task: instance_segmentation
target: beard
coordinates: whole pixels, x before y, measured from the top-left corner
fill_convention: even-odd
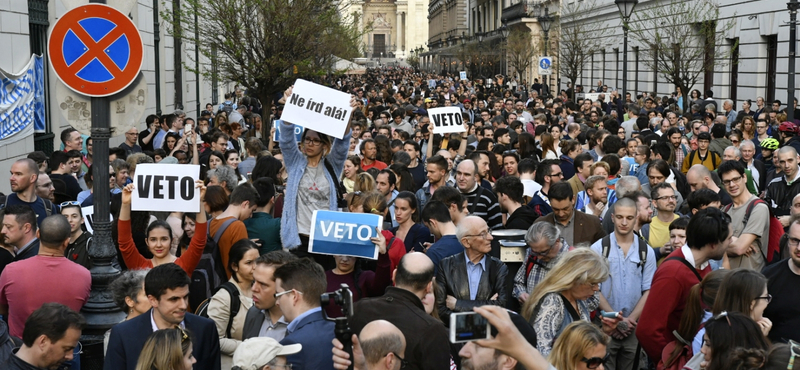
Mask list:
[[[490,362],[477,366],[473,364],[471,359],[461,359],[461,370],[492,370],[498,368],[498,358],[496,355]]]

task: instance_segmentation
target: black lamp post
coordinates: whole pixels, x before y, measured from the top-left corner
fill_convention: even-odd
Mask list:
[[[546,7],[538,7],[538,13],[537,20],[540,25],[544,34],[544,53],[546,57],[548,55],[549,37],[549,32],[551,28],[554,17],[549,15],[549,9]],[[545,85],[547,86],[546,95],[549,95],[550,89],[550,75],[547,75]]]
[[[507,25],[505,21],[503,21],[502,25],[499,30],[500,30],[502,36],[505,44],[508,45],[508,40],[507,40],[510,32],[510,28]],[[503,74],[507,75],[508,71],[507,70],[507,50],[503,50],[503,62],[505,66],[503,71]]]
[[[796,34],[797,12],[800,7],[800,2],[797,0],[789,0],[787,6],[790,15],[789,56],[787,98],[789,107],[787,109],[787,121],[792,122],[799,117],[794,117],[795,81],[796,46]]]
[[[627,79],[628,55],[628,33],[629,29],[628,24],[630,18],[636,5],[638,4],[638,0],[615,0],[615,3],[618,7],[623,24],[622,26],[624,34],[623,41],[624,39],[623,48],[623,66],[622,89],[622,93],[620,98],[621,102],[618,107],[618,111],[619,117],[623,117],[624,111],[622,108],[626,101]]]
[[[480,27],[479,27],[477,35],[479,43],[479,50],[478,55],[481,55],[482,51],[482,43],[485,35],[482,33]],[[482,78],[483,59],[482,56],[479,65],[479,70],[478,75]]]

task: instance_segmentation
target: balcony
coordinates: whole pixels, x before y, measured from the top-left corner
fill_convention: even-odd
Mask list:
[[[534,12],[537,5],[543,2],[540,0],[522,0],[517,3],[503,9],[502,12],[502,21],[508,23],[512,23],[522,18],[530,17]]]

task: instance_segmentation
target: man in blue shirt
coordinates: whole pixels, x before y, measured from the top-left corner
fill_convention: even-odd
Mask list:
[[[334,323],[325,319],[321,308],[320,295],[326,291],[327,286],[325,273],[320,265],[309,259],[303,258],[286,264],[277,268],[274,273],[276,288],[275,298],[289,324],[286,330],[287,336],[279,343],[283,345],[302,344],[303,349],[300,353],[288,356],[287,361],[296,369],[333,369],[332,353],[334,334]]]
[[[656,268],[656,260],[654,252],[646,243],[634,233],[638,217],[637,204],[631,198],[622,198],[615,203],[613,216],[614,232],[593,244],[591,249],[608,259],[610,270],[609,278],[601,284],[601,293],[600,308],[608,312],[619,311],[627,325],[618,327],[611,335],[612,339],[608,346],[609,358],[608,364],[609,368],[623,369],[632,367],[635,360],[638,342],[634,334],[637,323],[645,304]],[[641,261],[640,250],[642,245],[646,253],[645,261]],[[606,244],[608,248],[602,247],[606,238]]]
[[[425,207],[421,213],[421,219],[424,224],[431,232],[435,237],[437,241],[431,245],[426,246],[426,255],[430,258],[434,265],[434,275],[437,271],[439,262],[444,258],[457,254],[463,251],[463,247],[456,237],[456,226],[452,221],[448,207],[442,201],[430,201]]]
[[[37,222],[37,226],[48,216],[57,212],[56,206],[49,200],[44,199],[36,195],[36,186],[39,174],[39,168],[35,161],[27,158],[17,160],[11,167],[9,180],[11,189],[13,193],[9,194],[4,201],[4,207],[15,205],[26,205],[32,208],[36,216]]]

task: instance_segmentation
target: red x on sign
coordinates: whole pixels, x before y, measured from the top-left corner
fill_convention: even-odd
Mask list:
[[[48,46],[50,64],[58,76],[69,88],[84,95],[100,97],[112,95],[126,88],[135,80],[140,70],[143,58],[143,45],[138,29],[129,18],[112,7],[101,4],[88,4],[72,9],[57,20],[51,31]]]

